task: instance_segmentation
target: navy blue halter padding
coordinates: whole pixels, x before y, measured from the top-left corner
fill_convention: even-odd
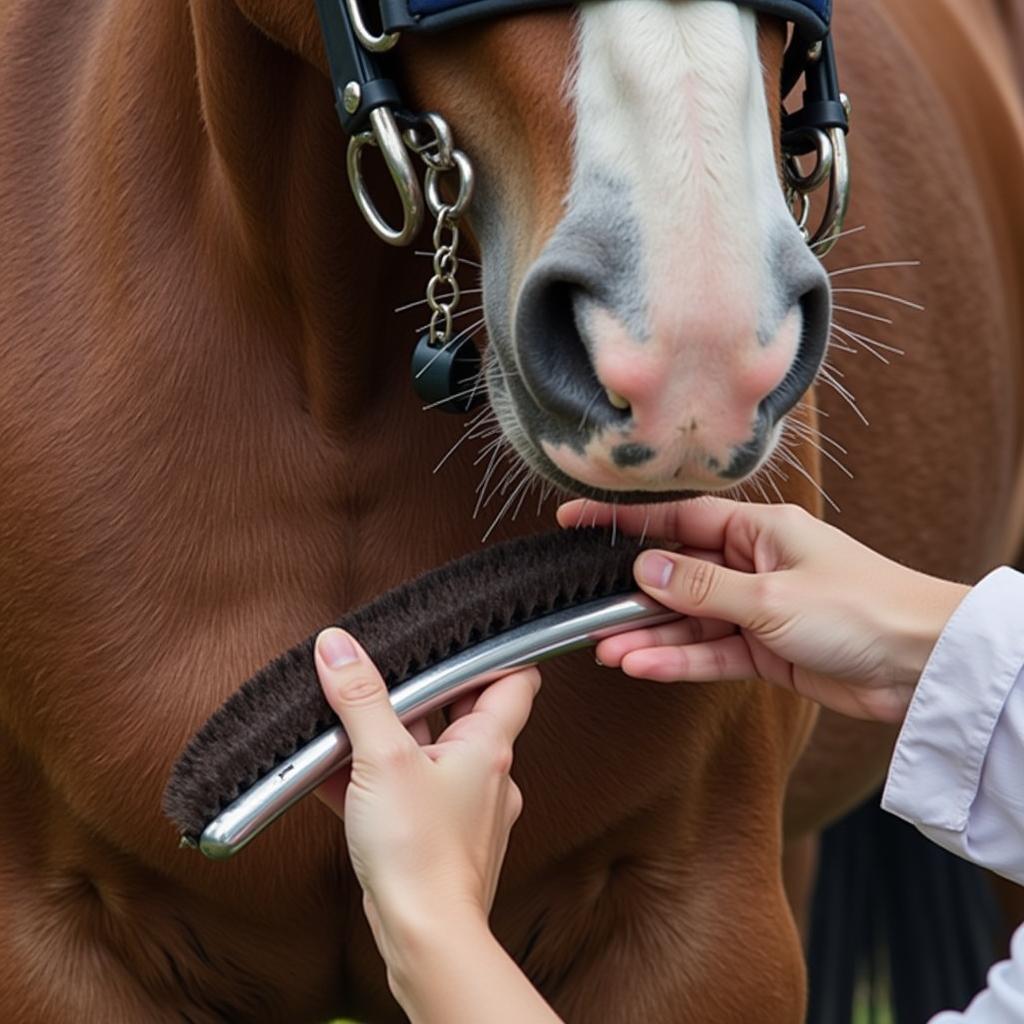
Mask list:
[[[553,6],[566,6],[569,0],[380,0],[384,27],[389,31],[399,30],[428,31],[450,27],[458,24],[514,12]],[[832,12],[832,0],[732,0],[730,1],[775,15],[793,23],[807,40],[814,41],[822,38],[828,33]]]

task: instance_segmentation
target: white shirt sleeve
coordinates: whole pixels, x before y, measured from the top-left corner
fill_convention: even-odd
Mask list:
[[[1020,1024],[1024,1019],[1024,925],[1014,935],[1011,950],[1011,959],[1000,963],[991,968],[988,975],[988,987],[976,997],[963,1013],[947,1011],[932,1018],[931,1024]]]
[[[942,847],[1024,885],[1024,575],[1004,567],[990,574],[969,593],[950,619],[931,656],[914,695],[895,748],[882,801],[883,808],[907,820]]]
[[[1024,575],[1003,567],[988,576],[970,592],[953,615],[936,646],[916,690],[894,752],[882,801],[883,808],[910,822],[940,846],[1024,885]],[[991,968],[988,987],[963,1014],[948,1012],[934,1018],[932,1024],[1020,1024],[1024,1019],[1024,926],[1014,936],[1011,959]]]

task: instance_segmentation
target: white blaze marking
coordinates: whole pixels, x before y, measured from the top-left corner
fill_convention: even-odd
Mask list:
[[[780,186],[759,51],[756,12],[717,0],[601,0],[581,6],[577,67],[573,84],[576,130],[570,209],[607,208],[609,179],[621,183],[623,210],[606,212],[611,220],[623,212],[638,226],[641,251],[631,255],[647,315],[647,338],[634,337],[637,324],[617,322],[615,310],[595,308],[588,317],[588,342],[594,364],[605,386],[626,396],[649,396],[649,402],[637,401],[630,432],[610,431],[592,440],[582,458],[562,446],[543,446],[566,472],[604,487],[627,487],[631,478],[650,490],[679,488],[679,467],[688,466],[689,484],[715,485],[715,474],[700,470],[710,455],[724,468],[734,447],[749,441],[757,402],[780,382],[798,352],[802,318],[785,289],[789,277],[778,265],[778,241],[797,232]],[[651,444],[659,458],[632,471],[611,466],[610,447],[628,441]],[[681,434],[679,418],[700,423],[700,431]],[[774,338],[766,349],[758,339],[765,327]]]

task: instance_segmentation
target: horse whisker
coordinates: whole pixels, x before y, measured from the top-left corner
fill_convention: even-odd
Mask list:
[[[460,398],[474,396],[479,389],[482,382],[482,375],[477,375],[473,378],[473,383],[471,387],[465,389],[450,395],[448,395],[434,402],[421,407],[421,411],[428,411],[443,405],[449,401],[454,401]]]
[[[639,542],[642,546],[646,539],[650,524],[651,514],[650,510],[648,507],[645,511],[645,515],[644,524],[641,533]]]
[[[829,351],[834,349],[838,351],[859,354],[863,351],[886,365],[891,365],[890,361],[880,353],[865,345],[861,345],[857,348],[852,348],[847,345],[842,343],[839,335],[832,333],[830,337]]]
[[[842,511],[836,503],[813,477],[803,466],[800,462],[789,453],[783,450],[778,452],[783,461],[799,472],[814,488],[820,495],[838,514]]]
[[[429,299],[420,299],[399,306],[394,308],[394,313],[402,313],[421,306],[429,305]],[[462,295],[480,294],[483,290],[482,286],[477,288],[467,289],[461,291]]]
[[[466,257],[460,256],[459,255],[458,262],[481,269],[483,264]],[[436,252],[421,250],[414,250],[414,255],[420,257],[434,258]]]
[[[831,342],[829,346],[829,351],[833,350],[849,354],[858,354],[860,350],[859,349],[848,346],[837,341],[834,336],[831,336]]]
[[[496,415],[490,407],[487,407],[473,417],[467,425],[464,433],[452,446],[433,469],[432,473],[436,474],[460,446],[476,432],[477,428],[486,426],[482,421],[488,413],[493,414],[496,422]]]
[[[453,345],[464,338],[471,337],[476,330],[484,324],[484,320],[480,319],[476,323],[454,335],[442,346],[437,350],[423,367],[416,373],[415,378],[417,379],[429,370],[436,360]]]
[[[795,408],[805,411],[822,418],[829,419],[829,413],[818,408],[810,406],[806,403],[802,401],[797,403]]]
[[[536,477],[531,476],[527,481],[527,486],[523,489],[519,499],[511,515],[511,521],[515,522],[522,509],[523,504],[533,488],[536,484]]]
[[[845,230],[829,238],[823,239],[809,247],[813,250],[820,248],[832,242],[860,233],[866,230],[866,224],[860,226]]]
[[[891,294],[871,289],[842,287],[844,288],[833,288],[833,294],[855,294],[875,297],[894,302],[919,312],[923,312],[925,308],[923,305]]]
[[[529,483],[530,477],[526,476],[517,486],[506,502],[499,511],[491,525],[485,533],[481,542],[486,542],[516,498],[520,489],[524,487]],[[530,468],[524,463],[522,466],[528,473]]]
[[[540,516],[543,504],[549,499],[555,489],[555,484],[548,482],[540,491],[536,512],[537,517]]]
[[[497,445],[492,452],[488,466],[480,484],[477,489],[478,495],[477,501],[474,509],[473,516],[475,522],[483,506],[483,500],[486,493],[486,487],[493,474],[498,463],[499,457],[502,453],[502,445]]]
[[[802,436],[798,434],[796,439],[799,443],[808,445],[820,453],[820,455],[828,460],[832,463],[851,480],[855,478],[853,473],[835,456],[827,450],[813,438],[806,435]],[[787,423],[786,426],[788,428],[794,425]]]
[[[907,267],[921,267],[921,261],[917,260],[903,260],[899,261],[892,261],[863,264],[851,267],[843,268],[829,272],[828,276],[832,278],[870,270],[902,268]]]
[[[837,304],[833,306],[834,310],[862,317],[891,326],[893,322],[891,319],[864,311]]]
[[[453,322],[462,317],[476,313],[480,313],[484,308],[482,304],[460,310],[452,315]],[[417,335],[427,330],[430,326],[429,321],[416,328]]]
[[[756,474],[751,480],[752,485],[757,488],[764,503],[769,504],[770,500],[768,495],[760,480],[760,474]]]
[[[787,426],[803,434],[808,437],[819,439],[831,445],[845,455],[849,454],[848,450],[837,441],[822,432],[819,428],[808,425],[797,420],[787,420]]]
[[[822,368],[820,375],[821,379],[830,386],[842,397],[865,426],[871,426],[864,413],[859,408],[853,395],[841,384],[836,379],[830,375],[827,369]]]
[[[762,468],[758,475],[760,478],[762,473],[774,492],[780,504],[786,502],[776,482],[775,477],[776,472],[781,472],[774,465],[775,453],[772,457]],[[788,479],[785,474],[781,474],[784,482]]]
[[[863,334],[852,330],[841,325],[833,323],[832,327],[870,351],[872,347],[886,351],[898,356],[905,356],[905,350],[886,344]]]

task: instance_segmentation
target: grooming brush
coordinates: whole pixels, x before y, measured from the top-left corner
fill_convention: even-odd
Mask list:
[[[632,563],[645,544],[598,529],[579,529],[517,539],[473,553],[404,584],[340,619],[337,625],[355,635],[384,676],[394,708],[403,722],[410,722],[507,672],[595,644],[609,635],[675,620],[680,616],[635,590]],[[314,666],[315,633],[256,673],[218,709],[193,737],[175,763],[164,796],[164,810],[180,831],[182,845],[196,847],[213,860],[231,857],[295,803],[348,761],[351,751],[343,729],[324,698]]]

